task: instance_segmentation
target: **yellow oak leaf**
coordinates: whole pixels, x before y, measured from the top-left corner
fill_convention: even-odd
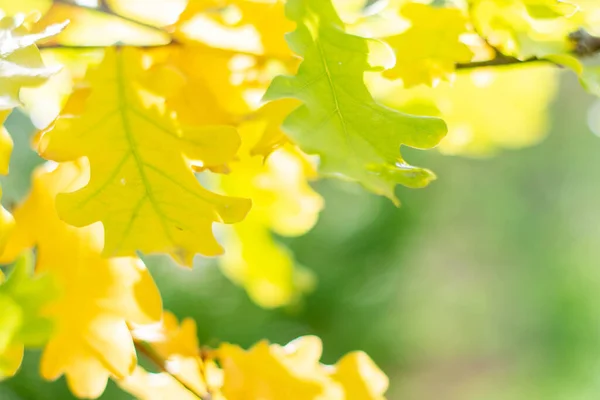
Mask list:
[[[184,40],[189,39],[201,41],[212,46],[244,51],[276,57],[288,58],[292,55],[283,35],[293,30],[295,25],[285,18],[284,9],[285,2],[281,0],[190,0],[186,9],[181,15],[177,25],[177,30]]]
[[[284,246],[276,242],[270,230],[264,225],[251,218],[237,225],[224,237],[227,245],[227,252],[220,259],[220,265],[226,276],[234,282],[244,287],[253,301],[262,307],[273,308],[284,306],[296,302],[301,294],[311,290],[314,285],[314,279],[311,274],[295,264],[293,254]]]
[[[250,155],[261,155],[266,157],[278,148],[289,142],[289,140],[282,130],[281,127],[288,114],[300,105],[298,101],[291,99],[285,99],[278,101],[270,102],[263,106],[251,115],[251,120],[261,121],[264,126],[261,136],[253,145],[250,151]]]
[[[11,137],[3,126],[5,120],[11,111],[7,110],[0,110],[0,174],[4,175],[8,174],[10,157],[13,146],[13,142]],[[1,253],[14,226],[14,220],[12,216],[5,208],[0,206],[0,253]],[[2,190],[0,186],[0,199],[2,195]]]
[[[396,56],[396,65],[382,74],[386,77],[393,79],[402,79],[405,87],[411,87],[421,84],[434,85],[441,79],[447,80],[454,72],[456,63],[470,61],[473,55],[470,49],[459,40],[460,35],[467,32],[467,19],[458,8],[440,8],[418,3],[410,3],[401,8],[401,13],[411,22],[412,26],[404,32],[398,35],[389,37],[384,40],[394,49]]]
[[[120,379],[132,373],[136,364],[136,355],[133,341],[127,323],[145,324],[154,323],[160,319],[162,305],[159,293],[149,273],[138,258],[102,258],[102,226],[97,224],[84,228],[71,227],[59,219],[55,207],[55,197],[59,192],[77,189],[89,179],[89,171],[84,162],[60,164],[53,172],[44,165],[34,173],[31,193],[27,199],[14,210],[16,226],[0,262],[11,262],[24,249],[37,246],[36,273],[45,273],[53,278],[61,294],[57,301],[49,303],[47,315],[54,321],[55,329],[43,352],[41,363],[41,375],[46,379],[53,380],[64,374],[73,393],[79,397],[96,398],[102,393],[109,377]]]
[[[389,384],[389,379],[377,366],[365,352],[353,352],[344,356],[335,366],[331,377],[343,386],[345,395],[344,400],[384,400],[384,395],[388,388]]]
[[[36,42],[56,34],[65,27],[65,23],[48,26],[45,30],[34,34],[30,33],[23,25],[25,20],[22,14],[14,17],[4,17],[0,19],[0,174],[8,174],[10,156],[13,145],[11,137],[2,125],[10,112],[11,108],[21,105],[19,96],[22,88],[27,87],[39,86],[60,69],[59,67],[46,67],[43,63],[39,51],[35,45]],[[9,212],[0,206],[0,253],[3,248],[13,224],[13,220]],[[0,188],[0,198],[2,193]]]
[[[21,14],[14,17],[5,17],[0,20],[0,110],[9,109],[20,105],[19,94],[21,88],[37,86],[43,83],[51,76],[59,71],[59,67],[44,67],[39,51],[35,45],[36,42],[57,34],[65,27],[65,23],[48,25],[46,29],[37,33],[31,33],[23,26],[24,18]]]
[[[201,45],[191,45],[184,48],[169,48],[165,54],[159,54],[164,59],[150,70],[147,79],[149,83],[154,82],[149,88],[156,93],[166,98],[166,106],[176,114],[178,120],[184,124],[191,125],[234,124],[238,116],[247,113],[250,109],[243,96],[244,85],[233,85],[230,66],[235,53],[218,49],[214,49]]]
[[[313,227],[323,206],[323,199],[308,185],[308,180],[316,177],[316,169],[302,152],[291,144],[287,144],[271,153],[266,160],[259,156],[253,156],[258,144],[265,143],[265,136],[277,137],[282,134],[268,131],[280,131],[278,121],[283,120],[286,111],[298,105],[298,101],[286,100],[268,104],[239,127],[242,138],[242,146],[238,160],[229,164],[231,170],[229,174],[221,176],[221,184],[224,191],[231,195],[239,195],[243,193],[252,199],[253,207],[246,219],[229,230],[224,237],[228,251],[220,260],[220,265],[231,280],[245,287],[252,299],[261,306],[271,308],[289,304],[298,299],[299,295],[312,289],[314,279],[308,271],[296,266],[291,252],[273,238],[272,232],[286,236],[297,236],[305,233]],[[276,107],[268,108],[269,104]]]
[[[88,68],[99,64],[102,60],[104,54],[103,50],[93,48],[88,50],[63,48],[61,49],[46,49],[42,51],[42,59],[46,65],[63,66],[61,71],[49,78],[44,84],[34,88],[22,88],[21,93],[21,100],[28,115],[34,125],[41,129],[48,127],[58,116],[75,87],[82,83]]]
[[[0,174],[4,175],[8,174],[9,168],[10,156],[12,152],[13,147],[13,143],[12,139],[10,135],[3,126],[6,119],[10,113],[10,110],[0,110]]]
[[[72,193],[60,194],[57,199],[58,214],[71,225],[82,227],[101,220],[105,231],[104,256],[132,256],[137,250],[147,253],[166,252],[180,262],[190,266],[195,253],[211,256],[221,254],[223,250],[212,234],[212,222],[233,223],[243,220],[250,207],[250,200],[222,196],[204,189],[197,180],[192,170],[192,165],[219,166],[233,158],[241,141],[234,128],[223,126],[181,127],[171,116],[156,109],[145,107],[141,97],[143,90],[137,79],[142,73],[142,51],[126,48],[119,50],[109,49],[99,67],[88,74],[92,92],[85,104],[85,111],[81,116],[65,115],[58,118],[54,126],[40,138],[40,152],[44,157],[57,161],[75,160],[85,155],[91,164],[91,179],[85,187]]]
[[[441,152],[447,154],[479,157],[492,155],[503,149],[521,148],[535,144],[544,138],[547,132],[548,114],[547,109],[557,89],[557,70],[551,66],[535,65],[534,66],[514,68],[491,68],[459,72],[452,84],[444,82],[434,89],[426,86],[420,86],[407,90],[399,86],[390,88],[389,81],[378,82],[372,87],[383,103],[401,111],[425,115],[440,115],[448,125],[448,133],[438,147]],[[507,120],[514,122],[510,130],[504,128],[502,123]]]
[[[319,364],[322,348],[320,339],[309,336],[299,338],[284,347],[275,344],[269,345],[266,341],[262,341],[246,351],[234,345],[228,344],[222,344],[218,351],[218,358],[224,372],[224,379],[222,393],[229,400],[278,400],[282,399],[295,400],[344,400],[343,389],[327,375],[324,368]]]

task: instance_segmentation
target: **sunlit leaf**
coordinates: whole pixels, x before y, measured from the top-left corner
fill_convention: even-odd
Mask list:
[[[448,125],[448,134],[438,147],[443,153],[476,156],[488,156],[502,149],[519,148],[535,144],[544,138],[547,132],[548,114],[547,110],[557,89],[557,73],[553,67],[548,65],[535,65],[527,67],[487,69],[459,72],[452,84],[442,83],[434,89],[422,86],[407,90],[399,86],[391,87],[387,81],[374,82],[373,88],[380,100],[389,106],[408,112],[427,115],[438,115],[444,119]],[[505,121],[511,121],[511,129],[506,129]]]
[[[274,400],[278,399],[301,400],[321,399],[340,400],[344,399],[342,388],[327,376],[318,362],[321,355],[321,343],[319,339],[314,337],[302,337],[283,347],[276,345],[270,345],[265,341],[260,342],[247,351],[230,344],[223,344],[219,349],[219,359],[224,372],[224,383],[222,392],[228,400],[246,400],[253,399]]]
[[[32,254],[26,253],[19,257],[7,279],[0,284],[0,339],[0,379],[14,374],[20,365],[24,346],[33,347],[44,344],[52,332],[52,321],[44,315],[44,307],[57,295],[51,280],[48,276],[40,277],[32,277],[33,271]]]
[[[90,176],[85,164],[64,163],[51,172],[42,167],[35,172],[32,191],[27,200],[15,209],[14,213],[17,226],[0,261],[11,262],[22,250],[37,246],[36,273],[44,273],[53,279],[61,294],[59,298],[48,305],[46,315],[54,321],[55,329],[44,350],[41,362],[41,375],[46,379],[53,380],[64,374],[71,389],[76,396],[94,398],[103,393],[108,377],[122,378],[132,373],[136,364],[136,357],[133,342],[126,323],[148,324],[159,320],[161,312],[161,298],[150,275],[140,260],[135,258],[105,258],[101,256],[102,242],[102,227],[97,224],[84,228],[74,228],[61,221],[56,214],[54,200],[57,192],[73,190],[85,183]]]
[[[22,25],[24,21],[23,16],[0,18],[0,110],[12,108],[20,105],[19,92],[22,87],[38,86],[43,83],[60,69],[56,67],[44,67],[39,51],[35,46],[36,42],[57,34],[64,28],[65,24],[49,25],[44,31],[37,33],[30,33]]]
[[[401,34],[386,38],[386,42],[393,48],[396,54],[396,66],[384,72],[384,76],[395,79],[401,78],[406,88],[421,84],[433,85],[442,79],[448,80],[454,70],[456,63],[470,61],[473,55],[470,49],[459,40],[460,35],[467,32],[467,20],[459,8],[439,8],[417,3],[408,3],[402,10],[402,15],[408,19],[412,24],[410,28]]]
[[[162,30],[141,25],[110,14],[61,2],[62,3],[54,3],[35,26],[37,30],[66,20],[70,21],[68,28],[46,43],[71,46],[108,46],[123,43],[130,45],[158,45],[170,43],[170,35]]]
[[[232,158],[239,145],[239,137],[233,128],[223,126],[181,127],[170,116],[161,114],[159,110],[146,108],[140,97],[142,88],[135,78],[141,74],[141,52],[131,49],[109,50],[99,68],[89,73],[92,92],[85,104],[86,112],[80,116],[59,118],[54,127],[42,137],[41,152],[45,157],[58,161],[73,160],[85,155],[91,162],[91,181],[82,190],[58,196],[57,207],[62,218],[74,226],[85,226],[98,221],[103,222],[106,238],[104,254],[110,256],[134,255],[137,249],[145,253],[166,252],[182,263],[190,265],[194,254],[217,255],[223,251],[212,234],[212,222],[231,223],[241,221],[250,207],[249,200],[221,196],[208,191],[198,183],[192,171],[192,161],[207,166],[221,165]]]
[[[295,77],[277,77],[265,95],[266,99],[293,97],[303,101],[304,105],[293,112],[284,122],[283,128],[303,150],[310,154],[317,154],[321,157],[320,171],[325,174],[338,175],[358,181],[368,189],[395,200],[394,187],[399,183],[411,187],[424,187],[435,177],[429,170],[409,166],[399,155],[399,147],[403,145],[424,149],[434,147],[447,132],[443,121],[433,118],[416,117],[393,111],[376,103],[364,84],[363,78],[364,72],[375,69],[369,63],[369,40],[347,34],[329,1],[303,0],[292,0],[287,3],[287,17],[298,23],[296,31],[288,37],[290,45],[304,59]]]

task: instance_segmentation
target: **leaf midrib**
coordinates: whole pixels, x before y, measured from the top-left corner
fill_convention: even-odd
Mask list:
[[[124,132],[130,148],[130,153],[133,157],[141,179],[146,194],[139,201],[138,206],[147,197],[152,207],[157,215],[167,237],[170,242],[175,243],[165,221],[165,217],[161,211],[157,201],[152,190],[144,169],[144,162],[140,154],[137,149],[135,140],[132,133],[131,126],[127,112],[128,107],[127,94],[125,89],[126,85],[124,73],[123,57],[122,52],[118,51],[116,55],[117,64],[116,67],[116,73],[117,77],[116,81],[119,100],[119,112],[121,116]],[[130,230],[135,218],[140,214],[138,209],[129,221],[128,227],[124,233],[127,235]],[[127,237],[123,236],[122,243]]]

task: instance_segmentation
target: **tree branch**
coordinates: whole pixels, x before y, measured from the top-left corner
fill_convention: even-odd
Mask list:
[[[495,57],[489,60],[464,63],[456,63],[456,70],[472,69],[486,67],[514,65],[534,63],[547,63],[559,67],[563,66],[550,60],[538,57],[532,57],[522,60],[512,56],[505,55],[497,48],[486,41],[487,45],[495,52]],[[576,31],[569,34],[568,39],[572,42],[573,48],[572,55],[581,59],[590,57],[600,53],[600,37],[596,37],[581,28]]]
[[[99,0],[98,7],[93,7],[71,2],[67,0],[53,0],[53,4],[60,4],[76,8],[87,10],[93,12],[99,13],[110,16],[116,17],[122,20],[136,25],[143,28],[148,29],[168,35],[172,43],[175,41],[170,32],[163,28],[134,19],[120,14],[114,11],[107,2],[106,0]]]
[[[527,59],[521,60],[515,57],[499,54],[494,58],[489,60],[481,61],[477,61],[465,63],[457,63],[455,66],[456,70],[463,70],[481,68],[487,67],[504,66],[521,64],[542,63],[547,63],[555,65],[560,67],[560,65],[548,60],[542,58],[532,57]]]
[[[174,378],[181,385],[200,400],[211,400],[210,394],[209,397],[203,396],[194,391],[192,388],[176,376],[170,373],[166,368],[165,361],[144,342],[134,340],[134,343],[136,351],[149,361],[157,368],[161,371],[168,374]]]

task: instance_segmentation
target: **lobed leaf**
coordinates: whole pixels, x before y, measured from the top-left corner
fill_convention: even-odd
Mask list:
[[[28,87],[37,86],[43,83],[61,68],[55,67],[44,67],[39,51],[35,45],[37,41],[56,35],[65,27],[66,23],[62,23],[50,25],[40,33],[29,33],[23,25],[24,20],[22,16],[15,17],[7,17],[0,19],[0,110],[13,108],[20,105],[19,92],[22,87]]]
[[[283,129],[306,153],[319,155],[321,159],[320,171],[325,174],[345,177],[359,182],[373,192],[384,195],[395,201],[394,188],[399,183],[413,188],[426,186],[435,176],[431,171],[409,165],[400,157],[399,150],[401,144],[421,149],[428,149],[437,145],[446,132],[445,123],[437,118],[417,117],[394,111],[375,102],[364,82],[363,73],[377,69],[369,63],[370,50],[376,42],[345,33],[343,25],[329,1],[315,0],[289,0],[286,10],[288,18],[297,22],[297,29],[288,36],[289,44],[294,51],[304,58],[295,77],[280,76],[275,79],[265,95],[266,100],[293,97],[301,100],[305,103],[290,114],[283,124]]]
[[[383,39],[394,49],[396,56],[396,65],[382,74],[386,77],[393,79],[402,79],[406,88],[422,84],[433,86],[442,79],[448,80],[455,70],[455,64],[461,62],[469,62],[473,55],[470,49],[459,40],[460,35],[467,32],[467,20],[459,8],[440,8],[418,3],[409,3],[402,8],[401,13],[411,22],[411,26],[406,32]]]
[[[121,50],[107,50],[105,59],[98,69],[90,73],[91,94],[85,103],[85,112],[77,116],[65,116],[57,120],[55,126],[42,137],[40,147],[43,156],[56,161],[69,161],[84,156],[89,159],[91,170],[90,182],[83,188],[71,193],[60,194],[57,199],[58,214],[70,224],[81,227],[99,221],[103,222],[105,233],[104,255],[109,256],[131,256],[138,250],[147,253],[164,252],[170,254],[178,261],[189,265],[196,253],[211,256],[220,254],[223,250],[212,234],[212,222],[233,223],[242,220],[250,208],[250,200],[221,196],[204,189],[198,182],[192,170],[192,163],[206,167],[223,165],[233,157],[239,145],[239,137],[234,129],[226,126],[180,127],[170,116],[145,106],[142,100],[142,88],[137,79],[142,73],[141,63],[142,53],[137,50],[126,48]]]
[[[17,260],[11,272],[3,283],[0,276],[0,328],[0,379],[14,375],[20,365],[24,347],[35,347],[44,344],[50,336],[52,329],[52,321],[44,313],[44,309],[56,296],[56,291],[52,281],[49,276],[39,277],[33,277],[33,262],[31,253],[24,253]]]
[[[94,398],[102,394],[110,376],[120,379],[132,373],[136,364],[136,355],[133,342],[128,329],[128,323],[147,324],[158,322],[161,315],[161,301],[159,293],[149,273],[138,258],[102,258],[102,228],[98,224],[84,228],[75,228],[61,221],[55,211],[55,198],[58,192],[71,190],[84,184],[88,174],[85,163],[63,163],[51,172],[42,166],[34,174],[31,194],[14,212],[16,227],[0,262],[11,262],[25,249],[37,247],[36,273],[43,273],[52,278],[61,296],[48,304],[46,316],[53,321],[55,328],[42,354],[41,373],[43,378],[53,380],[65,373],[71,391],[78,397]]]

